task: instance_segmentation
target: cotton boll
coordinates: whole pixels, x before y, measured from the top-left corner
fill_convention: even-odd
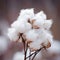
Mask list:
[[[13,28],[9,28],[8,31],[8,36],[10,39],[10,40],[14,41],[18,40],[19,36],[18,32]]]
[[[21,33],[23,33],[30,30],[32,28],[31,24],[26,22],[27,23],[21,22],[19,22],[21,23],[16,26],[16,30]]]
[[[19,37],[15,35],[18,35],[17,34],[16,32],[21,33],[23,33],[30,30],[32,27],[30,23],[25,23],[21,21],[19,24],[19,21],[14,21],[16,22],[11,25],[13,28],[13,29],[15,32],[16,34],[14,34],[14,36]],[[9,35],[9,34],[8,33],[8,35]]]
[[[24,54],[20,52],[16,52],[13,57],[13,60],[24,60]]]
[[[24,34],[27,41],[27,42],[31,42],[37,39],[38,38],[38,34],[34,31],[36,30],[31,30],[25,33]]]
[[[41,11],[36,14],[35,15],[33,18],[33,19],[40,20],[46,20],[47,16],[46,18],[46,13],[45,15],[43,11]]]
[[[29,49],[30,47],[31,51],[35,51],[43,47],[48,48],[52,45],[51,44],[49,40],[45,40],[37,39],[37,40],[32,42],[32,43],[29,44]]]
[[[42,32],[42,34],[40,34],[40,39],[42,40],[42,44],[47,48],[49,48],[51,45],[53,39],[53,35],[52,37],[51,33],[49,33],[49,32],[45,30],[45,31]]]
[[[40,41],[41,39],[43,44],[47,44],[46,47],[49,43],[50,44],[54,43],[51,41],[53,41],[53,37],[51,33],[49,31],[42,29],[41,29],[37,31],[39,34]]]
[[[53,37],[51,34],[47,33],[46,33],[44,37],[43,35],[42,44],[44,46],[46,47],[44,48],[49,48],[50,47],[52,43]]]
[[[45,30],[43,29],[39,30],[41,31],[37,30],[36,29],[36,33],[40,34],[39,35],[39,37],[31,43],[30,42],[29,46],[33,52],[34,49],[35,50],[39,49],[41,46],[45,46],[45,48],[49,48],[51,45],[52,39],[53,39],[52,35]]]
[[[44,21],[46,20],[46,16],[42,10],[41,12],[40,12],[36,14],[35,15],[33,19],[34,20],[33,27],[34,28],[39,28],[43,27]]]
[[[45,20],[44,25],[43,23],[44,28],[48,30],[49,29],[50,29],[52,24],[52,20]]]

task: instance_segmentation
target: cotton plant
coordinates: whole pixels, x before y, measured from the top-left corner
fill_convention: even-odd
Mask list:
[[[53,22],[52,23],[52,19],[47,19],[47,18],[46,14],[42,11],[39,12],[35,14],[34,11],[34,9],[32,8],[30,9],[23,9],[21,10],[17,19],[17,20],[12,23],[10,28],[8,30],[8,34],[7,34],[11,41],[18,42],[22,42],[24,46],[24,53],[25,51],[24,56],[24,60],[26,60],[28,58],[30,59],[31,56],[34,55],[31,60],[33,60],[37,53],[41,51],[40,50],[44,48],[45,49],[49,48],[51,45],[53,38],[52,34],[50,30],[51,27]],[[26,56],[28,48],[30,51],[29,56],[28,57]],[[34,53],[31,53],[32,52]]]

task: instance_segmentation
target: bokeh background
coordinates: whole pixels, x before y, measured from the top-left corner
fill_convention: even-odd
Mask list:
[[[47,54],[46,51],[42,54],[45,56],[41,57],[38,59],[40,60],[40,59],[41,58],[41,60],[56,60],[60,60],[60,0],[0,0],[0,60],[13,60],[13,57],[16,52],[20,51],[21,52],[23,47],[22,43],[17,43],[9,41],[8,37],[6,36],[7,34],[7,30],[9,26],[10,28],[10,24],[17,19],[18,16],[21,9],[32,8],[34,8],[36,13],[37,12],[38,12],[42,10],[47,14],[47,18],[49,18],[53,19],[53,23],[54,21],[52,28],[51,28],[53,36],[54,36],[54,40],[55,44],[54,42],[55,45],[52,46],[55,48],[51,48],[50,51],[49,49]]]

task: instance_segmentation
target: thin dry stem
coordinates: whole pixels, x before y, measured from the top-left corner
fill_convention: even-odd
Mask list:
[[[30,49],[29,55],[31,55],[31,51]],[[29,57],[29,60],[31,60],[31,57]]]

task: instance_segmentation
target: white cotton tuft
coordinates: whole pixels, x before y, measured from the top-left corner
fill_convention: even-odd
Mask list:
[[[15,21],[11,26],[17,30],[15,31],[17,31],[21,33],[25,32],[25,23],[21,21]]]
[[[13,57],[13,60],[24,60],[24,54],[20,52],[16,52]]]
[[[24,33],[28,31],[32,28],[31,24],[27,23],[21,23],[21,24],[18,31],[21,33]]]
[[[41,44],[47,48],[49,48],[50,47],[52,43],[53,37],[51,34],[51,33],[44,31],[44,34],[43,32],[41,38],[40,36]]]
[[[48,33],[46,30],[42,29],[37,29],[36,32],[37,33],[39,34],[39,38],[41,39],[45,39],[46,35],[46,33]]]
[[[33,16],[34,23],[33,24],[33,28],[43,28],[44,21],[45,21],[47,17],[46,16],[43,11],[38,12],[40,13],[35,14],[34,18]]]
[[[30,23],[26,23],[25,26],[26,31],[24,32],[27,32],[32,29],[32,25]]]
[[[42,11],[41,11],[36,14],[34,15],[36,16],[33,18],[38,19],[46,20],[46,18],[47,18],[45,13]]]
[[[52,20],[45,20],[44,25],[43,25],[46,30],[47,28],[47,30],[51,28],[52,24]]]
[[[41,48],[42,47],[41,42],[38,38],[37,40],[36,40],[29,44],[29,49],[30,47],[31,51],[34,51]]]
[[[32,8],[30,9],[22,9],[20,13],[21,18],[28,19],[32,19],[30,18],[34,17],[34,9]]]
[[[37,29],[36,32],[37,33],[39,34],[39,38],[42,40],[47,39],[45,38],[51,37],[52,39],[52,34],[48,31],[44,29]]]
[[[44,20],[40,20],[38,19],[36,20],[35,20],[33,24],[33,28],[43,28]]]
[[[38,34],[34,31],[36,30],[31,30],[24,34],[26,36],[26,40],[29,41],[33,41],[37,39],[38,38]]]
[[[14,41],[18,40],[19,36],[17,31],[13,28],[9,28],[8,31],[8,36],[10,39],[10,40]]]
[[[51,33],[45,30],[44,32],[44,29],[40,35],[40,39],[41,39],[44,46],[48,47],[50,47],[51,42],[52,44],[53,37]],[[48,46],[48,45],[49,45],[50,46]]]
[[[32,25],[30,23],[26,22],[26,23],[22,21],[15,21],[11,26],[17,30],[15,31],[21,32],[19,33],[23,33],[30,30],[32,27]]]

